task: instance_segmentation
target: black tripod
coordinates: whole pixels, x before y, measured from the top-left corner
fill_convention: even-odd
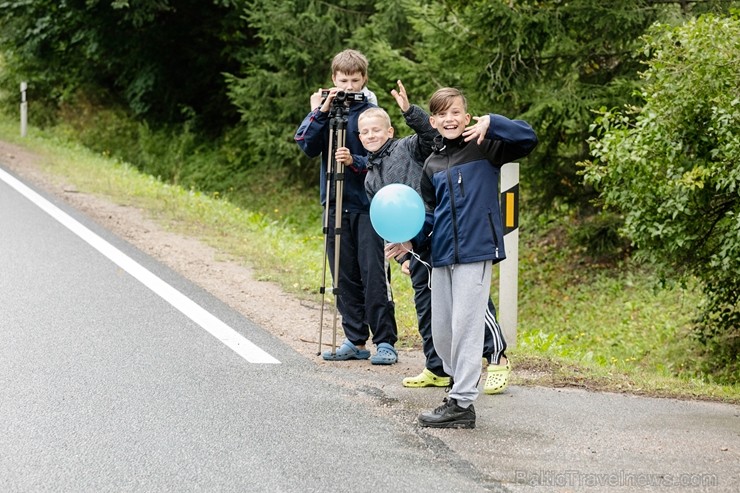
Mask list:
[[[324,257],[322,277],[322,283],[320,291],[322,295],[318,341],[318,355],[321,355],[326,285],[326,271],[329,253],[329,225],[331,205],[333,196],[335,218],[334,227],[334,261],[332,292],[335,298],[335,309],[333,317],[331,354],[336,355],[337,322],[339,298],[341,294],[338,284],[339,280],[342,213],[342,204],[344,185],[344,164],[336,161],[335,153],[337,149],[345,146],[348,106],[344,104],[334,104],[336,100],[332,104],[330,116],[330,129],[326,175],[326,197],[323,228],[324,236]]]

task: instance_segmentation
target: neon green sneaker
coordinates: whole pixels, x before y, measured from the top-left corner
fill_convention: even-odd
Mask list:
[[[507,357],[507,361],[505,365],[497,365],[489,364],[487,368],[487,377],[484,386],[484,394],[497,394],[502,392],[507,388],[511,369],[510,362]]]
[[[403,379],[402,383],[404,387],[420,388],[423,387],[445,387],[450,386],[451,382],[450,377],[442,377],[438,376],[426,368],[419,375],[412,377],[408,377]]]

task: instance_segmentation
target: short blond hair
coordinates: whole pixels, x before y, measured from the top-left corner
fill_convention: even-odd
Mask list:
[[[378,107],[374,107],[366,110],[359,115],[358,120],[358,127],[362,120],[368,118],[377,117],[381,118],[386,125],[386,129],[391,127],[391,122],[390,118],[388,114],[384,109]]]
[[[334,56],[331,67],[332,72],[332,76],[336,75],[339,71],[345,74],[352,74],[359,73],[366,78],[368,73],[368,67],[369,63],[366,57],[359,51],[351,49],[347,49]]]
[[[453,104],[456,98],[461,98],[464,108],[467,112],[467,101],[462,92],[459,89],[448,87],[437,89],[430,99],[429,106],[430,114],[433,115],[437,114],[446,110]]]

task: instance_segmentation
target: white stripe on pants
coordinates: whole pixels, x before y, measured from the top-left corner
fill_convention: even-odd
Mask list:
[[[454,381],[449,396],[457,400],[462,407],[467,407],[477,398],[478,392],[477,386],[481,373],[481,355],[483,350],[484,334],[481,328],[484,324],[490,289],[492,261],[485,261],[467,264],[456,264],[449,266],[433,268],[431,277],[432,297],[432,332],[435,350],[442,360],[445,372],[452,376]]]

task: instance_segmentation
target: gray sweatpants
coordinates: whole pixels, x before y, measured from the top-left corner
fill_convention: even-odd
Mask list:
[[[453,386],[449,393],[450,397],[456,399],[460,407],[467,407],[477,398],[478,392],[477,386],[481,373],[481,358],[484,342],[484,332],[479,329],[484,325],[490,290],[492,261],[479,262],[432,268],[431,281],[432,311],[432,333],[435,349],[442,360],[445,372],[453,378]]]

